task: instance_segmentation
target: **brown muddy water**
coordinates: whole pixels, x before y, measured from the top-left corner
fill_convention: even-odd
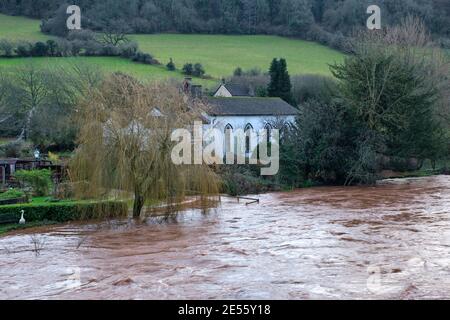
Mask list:
[[[198,210],[187,210],[166,221],[156,217],[140,224],[124,221],[109,223],[72,224],[34,229],[0,238],[0,299],[51,299],[210,299],[417,299],[450,298],[450,176],[427,177],[429,178],[388,180],[375,187],[331,187],[304,189],[293,192],[260,195],[260,204],[245,205],[233,199],[223,199],[220,206],[206,214]]]

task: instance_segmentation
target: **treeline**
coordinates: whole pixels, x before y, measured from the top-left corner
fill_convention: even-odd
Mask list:
[[[380,6],[382,11],[382,21],[384,26],[399,24],[402,19],[409,15],[421,18],[431,32],[443,45],[449,47],[450,27],[450,2],[446,0],[241,0],[130,0],[126,1],[116,0],[74,0],[69,3],[79,5],[82,10],[82,26],[96,31],[114,30],[129,33],[154,33],[163,32],[237,34],[272,34],[297,37],[317,41],[339,49],[347,50],[345,39],[356,29],[364,28],[368,16],[366,12],[368,5],[376,4]],[[0,11],[7,14],[20,15],[43,19],[41,31],[61,36],[66,34],[67,0],[44,0],[40,1],[28,0],[3,0],[0,4]]]

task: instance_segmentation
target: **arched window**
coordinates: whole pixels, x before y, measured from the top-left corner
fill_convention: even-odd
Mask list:
[[[232,142],[231,138],[232,139],[233,134],[232,132],[233,128],[231,124],[227,124],[225,127],[224,131],[225,137],[225,150],[224,154],[225,156],[227,152],[231,152],[233,147],[231,143]]]
[[[250,154],[251,150],[250,151],[251,146],[250,137],[250,131],[253,130],[253,126],[249,123],[245,126],[244,132],[245,130],[245,154],[248,155]]]
[[[264,128],[266,131],[266,139],[267,145],[269,145],[271,140],[272,129],[273,129],[272,125],[270,123],[266,123],[264,127]]]

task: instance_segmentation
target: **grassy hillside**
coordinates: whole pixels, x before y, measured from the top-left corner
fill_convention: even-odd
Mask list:
[[[237,66],[246,69],[257,67],[264,71],[268,70],[269,64],[274,57],[283,57],[287,59],[289,70],[292,75],[296,74],[307,73],[329,74],[328,64],[343,60],[343,54],[315,43],[272,36],[242,36],[159,34],[157,35],[131,35],[130,38],[138,42],[142,51],[152,53],[164,66],[172,56],[178,69],[182,68],[183,64],[187,62],[199,62],[203,64],[207,73],[216,79],[196,81],[209,86],[213,85],[222,77],[230,75]],[[88,64],[106,71],[122,71],[143,79],[154,79],[183,78],[181,72],[169,72],[162,66],[151,66],[135,63],[125,59],[106,57],[76,57],[74,58],[33,58],[38,64],[67,65],[75,63],[81,63]],[[32,41],[45,40],[50,38],[39,31],[40,21],[21,17],[13,17],[0,14],[0,39],[5,38],[13,40],[28,40]],[[0,67],[19,66],[28,63],[29,59],[20,59],[0,59]]]
[[[154,55],[162,62],[167,63],[172,57],[178,68],[182,68],[183,64],[187,62],[199,62],[203,64],[208,74],[218,78],[230,75],[238,65],[244,69],[258,67],[262,70],[267,70],[271,61],[275,57],[283,57],[287,59],[290,74],[315,73],[329,75],[328,64],[343,60],[343,54],[316,43],[273,36],[239,36],[217,35],[159,34],[156,35],[135,35],[130,37],[138,42],[141,49]]]
[[[46,40],[50,38],[50,37],[40,32],[40,20],[31,19],[23,17],[11,16],[0,14],[0,39],[19,40],[28,40],[33,41]]]
[[[180,72],[168,72],[164,66],[153,66],[136,63],[119,57],[76,57],[54,58],[39,58],[35,57],[33,58],[22,58],[0,59],[0,69],[3,68],[7,69],[24,66],[28,63],[33,63],[40,66],[63,67],[68,67],[79,64],[86,65],[92,68],[97,68],[102,71],[107,72],[113,72],[118,71],[136,76],[137,78],[145,80],[166,80],[171,78],[175,78],[180,80],[184,79],[184,75]],[[214,80],[196,79],[196,82],[208,87],[214,86],[218,81]]]

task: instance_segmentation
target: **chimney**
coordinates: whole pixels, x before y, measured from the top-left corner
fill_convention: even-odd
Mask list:
[[[191,94],[193,98],[201,98],[203,93],[202,92],[202,86],[200,85],[192,85],[191,90]]]
[[[190,77],[185,77],[183,84],[183,92],[186,94],[190,94],[191,90],[191,86],[192,78]]]

